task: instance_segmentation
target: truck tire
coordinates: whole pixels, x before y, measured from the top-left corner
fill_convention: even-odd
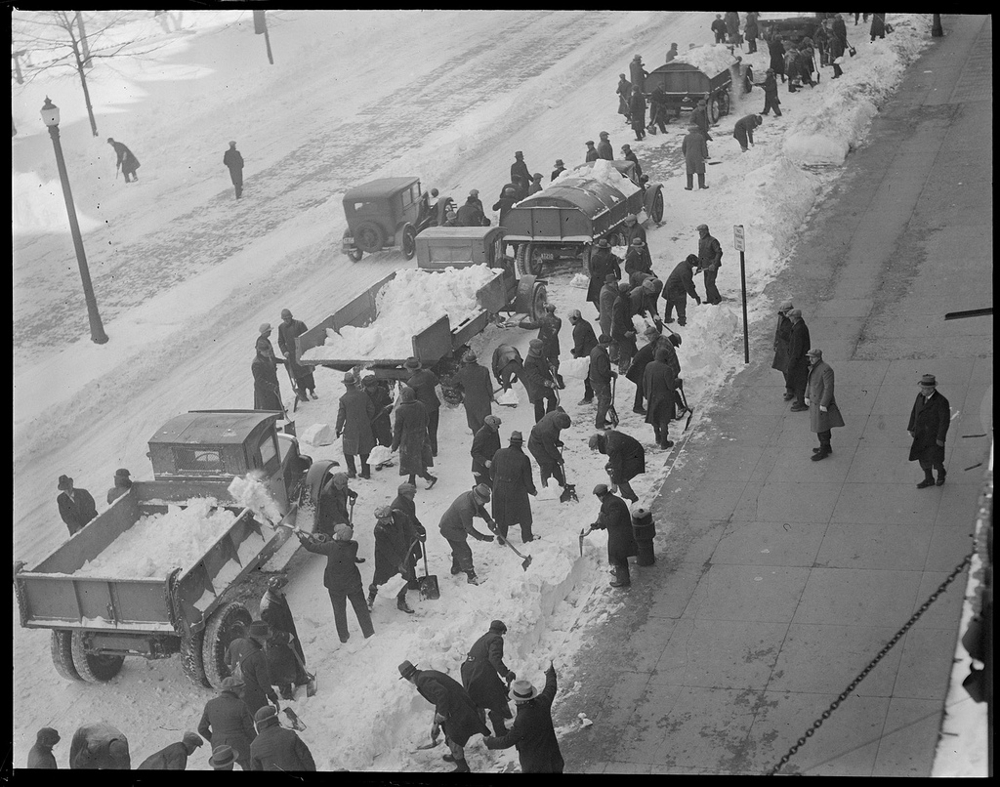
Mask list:
[[[530,314],[532,321],[538,321],[546,314],[547,296],[547,291],[545,285],[540,282],[536,282],[533,288]]]
[[[717,96],[709,96],[707,103],[707,114],[710,125],[718,122],[720,116],[719,105]]]
[[[53,630],[51,634],[51,652],[53,663],[58,674],[68,680],[78,681],[82,680],[73,663],[70,631]]]
[[[410,224],[405,224],[402,230],[401,241],[401,250],[405,259],[410,260],[415,255],[416,249],[415,241],[417,233],[415,228]]]
[[[230,602],[223,605],[212,614],[204,631],[203,654],[204,673],[211,686],[221,690],[223,681],[231,672],[225,662],[226,649],[235,637],[234,624],[241,623],[248,628],[253,618],[246,608],[238,602]]]
[[[348,250],[347,255],[351,261],[356,262],[362,260],[363,252],[360,248],[353,247]]]
[[[205,674],[203,655],[204,629],[193,635],[182,637],[180,651],[180,656],[182,668],[185,674],[194,684],[203,687],[212,688]]]
[[[651,207],[649,213],[650,218],[657,224],[661,222],[663,217],[664,203],[661,189],[657,189],[652,201]]]
[[[92,683],[101,683],[109,681],[119,673],[124,662],[125,656],[87,654],[85,647],[85,636],[83,632],[75,631],[71,637],[71,645],[73,665],[82,680]]]
[[[542,263],[535,253],[534,243],[526,242],[521,244],[517,247],[516,258],[516,263],[518,271],[521,276],[528,275],[537,276],[541,275]]]
[[[369,222],[360,225],[357,229],[354,236],[356,247],[364,252],[373,253],[382,249],[385,244],[385,238],[381,228],[377,225]]]

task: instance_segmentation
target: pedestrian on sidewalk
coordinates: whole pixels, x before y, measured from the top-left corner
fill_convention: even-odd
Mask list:
[[[822,351],[817,348],[811,348],[808,353],[810,367],[807,383],[808,388],[805,402],[810,408],[810,429],[817,434],[820,446],[813,449],[812,461],[821,461],[832,453],[831,442],[831,430],[845,425],[835,399],[834,386],[834,370],[822,359]]]
[[[343,453],[348,469],[348,478],[358,477],[355,456],[360,458],[361,469],[360,478],[366,480],[371,478],[368,458],[375,445],[375,440],[371,425],[376,415],[375,407],[370,397],[360,389],[356,375],[348,371],[343,378],[345,393],[341,396],[336,424],[336,436],[342,438]]]
[[[58,480],[57,487],[60,493],[57,497],[57,504],[60,515],[69,530],[71,536],[83,528],[97,516],[96,504],[91,494],[85,489],[74,488],[74,483],[72,478],[66,475],[61,475]]]
[[[114,485],[107,493],[107,501],[110,506],[116,499],[126,494],[133,484],[130,478],[130,472],[124,468],[119,468],[115,473],[113,481]]]
[[[472,470],[475,484],[490,484],[490,469],[494,455],[502,448],[498,429],[502,422],[498,416],[490,415],[484,419],[483,425],[474,436],[471,450],[472,462]]]
[[[503,736],[487,737],[484,741],[488,749],[505,749],[514,746],[518,752],[521,773],[563,773],[564,764],[553,725],[551,708],[557,688],[557,681],[554,666],[551,661],[546,673],[546,684],[540,693],[527,680],[516,680],[511,685],[511,692],[518,710],[511,731]]]
[[[400,392],[400,403],[396,408],[391,452],[399,451],[399,475],[409,475],[409,483],[414,484],[417,475],[427,481],[427,490],[432,489],[438,478],[428,472],[428,468],[434,464],[427,428],[428,418],[425,406],[416,399],[416,394],[410,386],[404,385]]]
[[[244,161],[242,156],[236,148],[236,141],[229,141],[229,148],[224,154],[223,163],[230,171],[231,179],[235,189],[235,195],[238,200],[241,197],[243,189],[243,173]]]
[[[315,392],[315,381],[311,367],[300,365],[296,359],[296,352],[295,339],[305,333],[308,329],[303,321],[295,319],[289,309],[282,309],[281,314],[281,322],[278,327],[278,348],[286,360],[297,389],[297,395],[300,401],[307,401],[307,394],[314,400],[318,398]]]
[[[803,412],[809,409],[805,402],[805,396],[809,370],[808,352],[810,348],[810,337],[808,328],[802,317],[801,309],[794,308],[786,313],[791,323],[788,357],[788,364],[786,368],[786,385],[790,386],[793,392],[794,401],[789,410],[795,412]]]
[[[481,721],[488,714],[495,736],[500,737],[509,734],[505,721],[512,718],[508,700],[509,685],[516,679],[516,673],[504,664],[504,637],[508,629],[502,621],[493,619],[487,633],[480,637],[469,650],[466,660],[461,665],[462,684],[479,711]]]
[[[426,540],[426,535],[418,533],[409,518],[402,512],[394,511],[391,506],[383,506],[375,510],[376,524],[374,529],[375,545],[375,568],[367,599],[369,611],[373,608],[379,587],[398,575],[402,577],[404,583],[396,596],[396,608],[407,614],[413,614],[413,610],[408,606],[406,599],[406,591],[415,580],[415,569],[417,561],[421,554],[420,543]]]
[[[572,335],[574,344],[571,351],[572,358],[589,358],[593,349],[597,346],[597,337],[591,323],[583,318],[580,310],[572,310],[567,318],[573,326]],[[584,380],[584,397],[578,404],[588,404],[592,402],[594,393],[589,377],[589,370]]]
[[[510,436],[509,447],[496,450],[490,464],[489,479],[492,489],[492,511],[499,535],[507,539],[509,526],[520,524],[522,544],[534,540],[532,529],[533,520],[529,497],[538,495],[533,483],[530,459],[522,452],[523,437],[520,431],[513,431]],[[549,416],[545,416],[540,423],[544,423]]]
[[[698,176],[699,189],[705,189],[709,188],[705,181],[706,175],[705,162],[709,157],[706,139],[697,125],[690,125],[687,134],[682,141],[682,152],[685,158],[686,172],[686,183],[685,190],[693,190],[694,175]]]
[[[474,518],[479,517],[485,520],[489,529],[494,533],[499,532],[496,523],[485,509],[485,504],[491,500],[491,488],[485,484],[479,484],[472,490],[461,493],[444,513],[439,523],[439,531],[448,542],[451,548],[452,557],[451,574],[455,575],[465,572],[469,584],[478,585],[479,581],[474,569],[473,554],[467,540],[470,535],[477,540],[485,542],[492,542],[495,536],[481,533],[474,528]]]
[[[108,137],[106,142],[111,145],[115,151],[117,157],[116,166],[116,172],[121,169],[126,183],[138,181],[136,170],[140,167],[140,163],[133,153],[124,143],[118,142],[111,137]]]
[[[628,507],[622,499],[611,492],[608,485],[602,483],[595,486],[593,493],[601,501],[601,509],[597,519],[584,534],[588,534],[596,529],[605,529],[608,533],[608,560],[613,570],[614,578],[610,584],[614,588],[630,586],[630,573],[627,558],[638,555],[638,548],[634,536],[630,513]]]
[[[611,388],[612,382],[618,375],[612,368],[608,350],[612,340],[605,332],[598,339],[598,344],[590,353],[589,381],[597,399],[597,409],[595,423],[595,428],[602,429],[607,425],[606,417],[611,404],[612,393]]]
[[[795,396],[793,386],[789,383],[788,366],[792,323],[787,314],[794,308],[791,300],[786,300],[778,307],[778,316],[774,339],[774,355],[771,367],[782,372],[785,384],[784,401],[791,401]]]
[[[909,461],[917,461],[924,472],[924,479],[917,484],[917,488],[925,488],[935,484],[939,486],[943,485],[947,474],[944,467],[945,439],[950,423],[951,414],[949,401],[937,390],[936,377],[932,374],[924,374],[918,384],[920,389],[912,408],[907,429],[913,441],[910,448]],[[932,469],[936,469],[938,474],[936,483],[932,474]]]
[[[704,274],[704,285],[706,294],[705,301],[711,305],[717,305],[722,302],[722,298],[716,286],[717,277],[723,254],[720,242],[714,236],[710,236],[709,227],[705,224],[701,224],[696,228],[699,234],[698,255],[700,269]]]

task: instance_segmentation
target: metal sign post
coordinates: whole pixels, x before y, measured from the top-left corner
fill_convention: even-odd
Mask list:
[[[749,346],[746,281],[745,264],[745,234],[743,225],[734,225],[734,246],[740,253],[740,263],[743,317],[744,327],[744,347],[745,363],[749,363]]]

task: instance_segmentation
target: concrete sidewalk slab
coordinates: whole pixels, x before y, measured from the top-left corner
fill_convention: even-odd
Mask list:
[[[824,524],[810,524],[779,522],[741,522],[728,525],[711,558],[713,564],[758,565],[765,566],[772,565],[812,567],[828,526]]]

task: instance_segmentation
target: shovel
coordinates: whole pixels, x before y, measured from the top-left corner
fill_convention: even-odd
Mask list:
[[[417,751],[427,750],[434,748],[440,744],[440,740],[437,736],[433,736],[430,743],[420,745],[417,747]]]
[[[532,562],[532,555],[524,556],[512,545],[508,539],[500,537],[498,533],[497,537],[502,539],[503,543],[507,546],[520,558],[522,558],[522,569],[526,571]]]
[[[426,542],[422,548],[425,567],[425,576],[418,578],[419,590],[422,599],[426,599],[435,600],[440,598],[440,593],[437,575],[429,575],[429,571],[426,550]]]
[[[614,405],[615,397],[616,383],[617,377],[612,377],[611,384],[611,392],[612,390],[611,402],[608,408],[607,415],[607,419],[611,424],[613,428],[619,424],[620,420]]]
[[[295,711],[289,708],[284,708],[283,713],[285,714],[294,730],[301,731],[307,729],[306,725],[300,720]]]
[[[679,396],[682,405],[687,412],[687,417],[684,429],[685,432],[689,428],[693,415],[693,411],[689,406],[686,399],[683,388],[683,380],[680,380],[676,390]]]
[[[560,502],[564,503],[572,501],[575,502],[579,502],[575,486],[574,484],[570,484],[566,478],[566,473],[565,464],[563,461],[563,470],[564,482],[565,484],[559,498]],[[562,459],[562,453],[560,450],[560,456]]]
[[[306,693],[307,697],[311,697],[315,695],[317,690],[317,683],[315,674],[308,672],[305,668],[304,662],[296,649],[292,646],[292,650],[307,679],[306,688]],[[286,709],[286,713],[288,713],[288,709]]]
[[[580,557],[582,557],[583,553],[583,549],[584,541],[585,537],[591,532],[591,529],[585,530],[581,529],[579,536],[578,535]]]

